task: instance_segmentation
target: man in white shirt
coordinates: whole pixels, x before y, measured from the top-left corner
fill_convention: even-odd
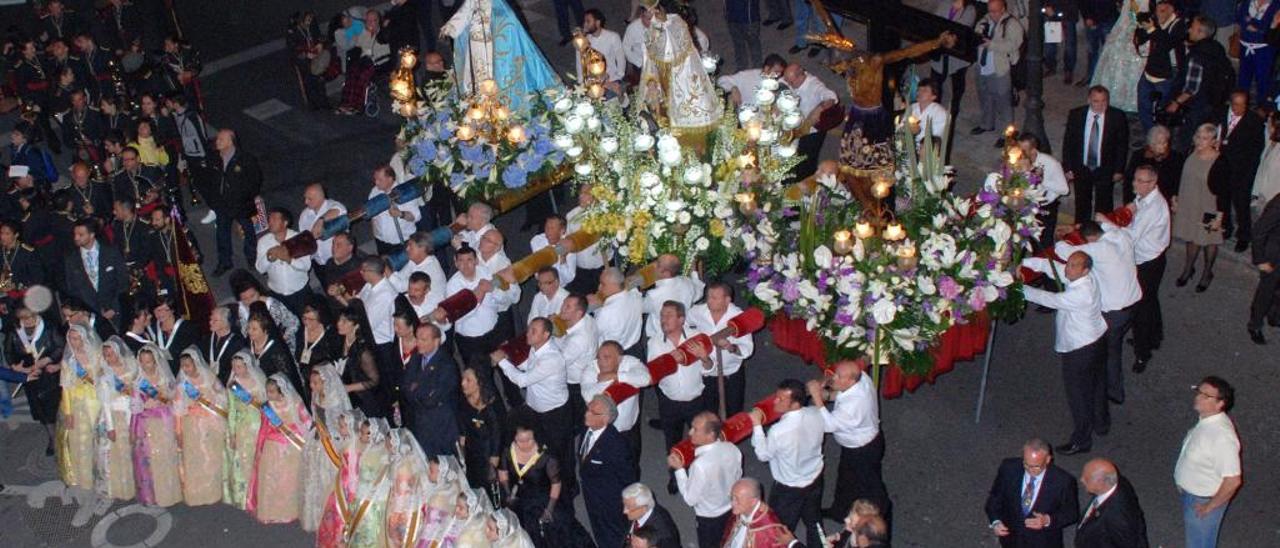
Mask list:
[[[512,263],[504,251],[505,237],[498,229],[494,228],[484,232],[479,241],[477,254],[478,268],[495,275],[510,267]],[[494,328],[494,335],[499,342],[507,340],[516,335],[516,320],[512,311],[512,307],[519,302],[522,291],[520,284],[510,283],[507,289],[495,295],[498,314],[498,318]]]
[[[754,334],[746,334],[738,337],[727,337],[716,341],[717,348],[705,358],[703,373],[704,379],[703,402],[705,410],[718,412],[720,405],[720,397],[718,377],[723,371],[725,398],[725,416],[731,416],[743,410],[745,393],[745,377],[744,362],[754,354]],[[733,303],[733,290],[727,283],[713,282],[706,287],[704,303],[692,306],[689,310],[687,321],[689,328],[695,333],[702,333],[710,336],[727,327],[730,320],[741,314],[742,310]]]
[[[686,311],[697,301],[704,291],[705,285],[694,272],[689,275],[682,274],[682,265],[680,259],[674,255],[666,254],[657,257],[656,282],[644,295],[643,308],[647,318],[645,324],[645,335],[651,338],[661,335],[662,330],[659,324],[659,312],[667,301],[680,302]]]
[[[605,264],[605,259],[600,247],[600,243],[596,242],[585,249],[571,253],[575,266],[575,274],[572,281],[565,281],[564,286],[572,293],[586,294],[597,290],[599,283],[599,278]],[[586,210],[594,201],[590,186],[584,185],[579,192],[577,206],[568,212],[566,216],[567,228],[566,232],[571,234],[581,229]]]
[[[601,272],[598,292],[605,297],[593,313],[600,341],[612,340],[619,343],[629,353],[634,355],[643,329],[642,315],[644,308],[644,300],[639,291],[633,288],[624,290],[625,277],[617,268],[611,267]],[[595,299],[593,295],[588,297],[589,302]]]
[[[382,257],[369,257],[362,262],[361,273],[366,285],[357,294],[363,304],[375,344],[381,346],[394,342],[393,316],[395,309],[395,300],[398,294],[392,286],[386,274],[389,269]]]
[[[1228,413],[1234,405],[1234,389],[1227,381],[1215,376],[1208,376],[1195,386],[1194,407],[1199,415],[1199,421],[1185,436],[1175,468],[1174,479],[1182,500],[1186,539],[1185,546],[1216,546],[1219,528],[1227,507],[1243,483],[1240,454],[1241,443],[1233,422]]]
[[[430,299],[438,302],[446,297],[445,292],[447,281],[443,268],[433,253],[430,235],[426,232],[419,231],[410,236],[405,245],[405,251],[407,260],[403,266],[391,276],[391,282],[398,292],[406,292],[411,275],[421,271],[430,278]]]
[[[611,340],[601,344],[595,355],[595,359],[586,362],[586,368],[580,372],[581,388],[581,400],[587,402],[615,383],[627,384],[639,388],[643,388],[651,384],[651,376],[644,363],[634,357],[624,355],[620,345]],[[618,416],[613,424],[629,443],[633,461],[640,456],[641,442],[640,428],[635,428],[639,414],[641,396],[638,394],[617,403]]]
[[[573,425],[580,422],[570,415],[565,359],[556,343],[552,339],[552,323],[544,317],[531,323],[525,337],[531,349],[527,358],[522,364],[513,364],[500,350],[494,353],[500,358],[496,364],[510,381],[520,388],[527,390],[524,405],[533,415],[539,438],[559,461],[567,463],[573,462],[571,450]],[[567,471],[562,470],[562,479]]]
[[[1128,206],[1133,212],[1133,220],[1128,226],[1120,228],[1110,222],[1104,215],[1098,214],[1095,218],[1105,231],[1122,230],[1130,236],[1133,242],[1137,273],[1142,295],[1133,310],[1134,372],[1140,374],[1146,369],[1152,357],[1153,350],[1159,347],[1163,338],[1163,321],[1158,295],[1166,264],[1166,251],[1171,240],[1169,205],[1158,189],[1158,170],[1148,165],[1136,167],[1133,178],[1135,201]]]
[[[586,36],[591,48],[600,53],[606,61],[606,71],[604,78],[606,89],[615,95],[620,95],[622,91],[621,85],[626,71],[626,58],[622,40],[618,33],[605,28],[606,20],[602,12],[596,8],[586,9],[583,15],[582,30]],[[583,70],[580,56],[575,55],[577,76],[579,81],[583,81]]]
[[[421,218],[420,199],[416,199],[407,203],[398,205],[392,202],[388,210],[378,214],[370,220],[378,255],[388,256],[398,252],[402,249],[406,240],[415,230],[415,223]],[[394,170],[388,165],[383,164],[373,171],[373,187],[368,195],[369,199],[388,193],[393,189],[396,183]]]
[[[834,494],[830,507],[824,511],[824,515],[837,521],[845,519],[856,499],[868,499],[876,504],[887,521],[891,515],[892,505],[882,478],[882,466],[885,444],[879,425],[877,389],[870,375],[864,374],[857,362],[842,361],[835,364],[826,385],[820,380],[811,380],[806,385],[812,404],[822,415],[825,432],[831,433],[834,440],[841,448]],[[825,405],[824,388],[830,388],[830,399],[835,403],[829,411]]]
[[[669,450],[681,440],[687,426],[697,414],[703,410],[702,400],[704,381],[702,374],[703,363],[696,361],[691,364],[678,366],[675,372],[661,379],[658,385],[658,405],[660,426],[664,436],[665,446]],[[659,313],[662,334],[648,338],[646,361],[651,361],[674,350],[690,337],[686,329],[686,313],[683,305],[675,300],[664,304]],[[668,492],[674,492],[674,480],[668,486]]]
[[[530,241],[530,252],[537,252],[545,248],[557,246],[567,233],[568,224],[564,217],[557,214],[551,214],[544,220],[544,231],[532,237]],[[565,254],[553,266],[558,272],[561,285],[571,284],[575,278],[577,270],[577,258],[578,252]]]
[[[308,285],[312,263],[311,255],[307,255],[291,258],[283,243],[298,233],[288,227],[292,216],[287,209],[275,207],[268,214],[268,229],[258,241],[256,252],[255,267],[259,273],[266,275],[268,287],[272,295],[279,300],[297,316],[301,315],[303,307],[311,295]]]
[[[686,470],[684,460],[678,452],[671,451],[668,456],[668,466],[673,469],[680,496],[685,503],[693,508],[696,517],[698,546],[704,548],[719,547],[731,515],[730,491],[734,483],[742,478],[741,453],[736,446],[724,440],[722,436],[722,422],[714,413],[703,412],[695,416],[688,434],[694,448],[694,458]]]
[[[740,108],[745,107],[754,107],[756,103],[755,94],[764,77],[780,78],[787,67],[787,61],[778,54],[770,54],[764,58],[763,67],[758,69],[754,68],[720,76],[716,84],[728,93],[730,101]]]
[[[406,290],[399,298],[404,304],[398,304],[397,308],[405,308],[411,310],[420,323],[425,323],[429,322],[437,325],[441,333],[440,338],[441,343],[447,342],[447,331],[453,327],[450,323],[436,323],[431,317],[431,313],[439,306],[440,300],[433,298],[432,286],[433,282],[425,272],[414,272],[409,277],[409,281]]]
[[[1032,287],[1023,288],[1027,301],[1055,309],[1055,351],[1061,355],[1064,383],[1074,428],[1069,442],[1056,448],[1059,454],[1068,455],[1087,452],[1091,449],[1093,434],[1105,435],[1109,432],[1110,422],[1106,392],[1105,358],[1105,335],[1107,326],[1102,314],[1098,284],[1092,275],[1093,261],[1087,253],[1078,250],[1069,256],[1065,267],[1042,258],[1023,259],[1022,267],[1052,274],[1063,280],[1065,287],[1061,292],[1055,293]]]
[[[489,352],[502,342],[491,334],[497,322],[497,301],[501,298],[494,294],[499,292],[490,280],[490,273],[480,268],[477,263],[475,248],[465,247],[455,253],[455,265],[457,270],[448,280],[445,293],[450,296],[465,289],[474,291],[477,301],[477,306],[454,322],[455,345],[465,364],[481,372],[489,371]],[[445,321],[446,315],[443,309],[437,308],[431,315],[437,323]],[[488,381],[491,388],[495,386],[491,375],[481,374],[482,382]],[[504,394],[504,398],[520,397],[518,391],[513,395]]]
[[[539,317],[548,317],[558,314],[565,299],[570,294],[561,286],[559,275],[556,269],[552,267],[544,267],[535,274],[538,291],[533,297],[527,318],[526,325]]]
[[[584,373],[594,358],[600,345],[597,335],[594,319],[587,315],[587,306],[586,299],[579,295],[567,295],[559,303],[559,308],[553,312],[543,315],[530,317],[529,324],[541,317],[546,318],[556,313],[565,324],[565,332],[556,341],[565,357],[567,383],[568,381],[570,411],[575,417],[581,415],[584,408],[581,388],[581,384]],[[540,278],[546,275],[540,274]]]
[[[634,73],[634,81],[638,81],[640,72],[644,65],[645,49],[645,36],[652,20],[652,12],[645,7],[638,7],[635,14],[625,30],[622,42],[625,57],[627,61],[628,80],[632,80],[631,74]]]
[[[799,127],[803,134],[797,144],[797,153],[804,156],[804,160],[792,171],[797,180],[808,177],[815,172],[826,133],[818,131],[815,126],[825,110],[834,107],[838,101],[837,95],[824,84],[818,77],[808,74],[799,63],[791,63],[784,72],[783,79],[799,100],[799,112],[804,118]]]
[[[1107,360],[1106,364],[1107,394],[1110,401],[1119,404],[1124,402],[1125,394],[1122,368],[1123,340],[1130,326],[1133,308],[1142,296],[1134,258],[1133,244],[1128,234],[1123,231],[1104,232],[1099,224],[1090,219],[1078,223],[1078,232],[1087,242],[1077,247],[1062,241],[1055,244],[1055,252],[1058,257],[1068,257],[1076,251],[1083,251],[1093,259],[1093,274],[1098,283],[1103,316],[1107,324],[1106,341]]]
[[[317,238],[317,250],[311,255],[313,262],[317,265],[324,265],[332,256],[332,239],[320,239],[326,221],[348,214],[345,206],[339,202],[327,198],[327,191],[323,184],[319,182],[308,184],[304,191],[304,201],[305,207],[300,213],[298,219],[299,230],[311,231],[312,235]]]
[[[802,519],[806,527],[807,545],[820,546],[821,538],[819,531],[821,516],[823,453],[825,422],[821,411],[816,407],[806,405],[808,396],[804,384],[794,379],[786,379],[779,384],[772,402],[775,412],[782,415],[766,434],[763,425],[765,414],[758,409],[752,409],[751,416],[753,426],[751,444],[758,460],[768,463],[774,484],[769,493],[768,504],[775,512],[780,522],[793,532],[797,531],[797,525]]]
[[[467,212],[460,214],[454,223],[465,227],[452,238],[452,245],[456,249],[465,244],[474,249],[478,249],[481,237],[487,232],[496,229],[491,223],[494,213],[491,207],[481,202],[475,202],[469,206]]]
[[[915,119],[918,125],[918,130],[915,135],[915,140],[918,148],[926,137],[931,137],[935,152],[941,144],[949,119],[949,114],[945,108],[937,102],[938,92],[936,88],[937,84],[930,80],[921,80],[917,87],[916,94],[916,102],[911,105],[909,116]]]
[[[1024,156],[1033,168],[1038,168],[1042,175],[1040,190],[1043,196],[1039,198],[1042,212],[1037,216],[1043,227],[1039,240],[1040,249],[1053,246],[1061,197],[1067,195],[1070,191],[1062,165],[1058,160],[1049,155],[1039,151],[1040,139],[1030,132],[1024,132],[1018,135],[1018,145]]]

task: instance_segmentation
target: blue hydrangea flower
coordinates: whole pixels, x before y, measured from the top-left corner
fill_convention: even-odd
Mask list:
[[[465,177],[462,173],[457,172],[450,174],[449,183],[450,187],[455,190],[459,189],[465,182]]]
[[[523,188],[527,183],[527,178],[528,172],[517,162],[509,164],[503,171],[501,177],[504,185],[510,189]]]
[[[479,164],[485,161],[485,156],[484,151],[481,146],[466,144],[459,146],[460,155],[463,161],[472,164]]]

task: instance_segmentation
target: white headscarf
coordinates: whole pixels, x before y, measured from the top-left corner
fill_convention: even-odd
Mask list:
[[[95,383],[102,370],[103,362],[101,354],[101,342],[95,332],[88,327],[77,323],[71,323],[68,330],[66,347],[63,353],[59,382],[60,386],[65,389],[72,387],[79,381],[81,372],[93,378]],[[71,343],[72,334],[79,336],[83,342],[84,359],[77,357]]]
[[[253,396],[252,397],[260,402],[266,402],[266,387],[267,377],[260,367],[256,358],[247,350],[239,350],[233,357],[231,361],[232,369],[230,373],[227,385],[229,389],[238,384]],[[245,364],[246,374],[243,378],[235,372],[234,365],[237,359]]]

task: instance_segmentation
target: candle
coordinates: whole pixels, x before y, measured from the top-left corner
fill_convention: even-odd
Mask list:
[[[495,108],[493,112],[495,119],[502,121],[507,120],[510,116],[510,110],[504,105],[500,105]]]
[[[847,255],[853,251],[853,244],[850,231],[846,230],[841,230],[834,233],[833,238],[834,238],[833,251],[839,255]]]
[[[867,239],[874,236],[874,230],[870,223],[865,221],[860,221],[855,224],[854,233],[859,239]]]
[[[390,82],[390,92],[392,96],[398,100],[408,100],[411,92],[411,83],[405,79],[399,78],[393,78]]]
[[[908,270],[916,266],[918,260],[916,254],[916,250],[914,246],[909,244],[904,244],[897,249],[897,263],[900,269],[904,270]]]
[[[921,128],[919,119],[916,116],[912,115],[908,117],[908,128],[910,132],[914,135],[919,133]]]
[[[1017,132],[1016,127],[1011,123],[1006,129],[1004,133],[1005,137],[1010,139],[1014,137]]]
[[[1024,192],[1022,188],[1012,188],[1009,193],[1005,204],[1016,209],[1020,208],[1025,205]]]
[[[1010,165],[1016,167],[1016,166],[1022,158],[1023,154],[1021,149],[1016,147],[1011,147],[1008,152],[1008,160]]]
[[[573,39],[574,46],[578,50],[582,50],[586,48],[589,42],[585,35],[579,31],[574,34]]]
[[[748,216],[752,215],[756,210],[757,206],[755,200],[754,194],[750,192],[743,192],[735,195],[735,200],[741,213]]]
[[[600,83],[594,82],[588,86],[588,92],[589,96],[595,99],[599,99],[603,97],[605,93],[605,88]]]
[[[406,46],[400,53],[400,64],[402,68],[409,69],[413,68],[416,64],[416,52]]]
[[[757,119],[751,119],[745,126],[747,134],[747,139],[752,142],[757,142],[760,138],[763,130],[762,123]]]
[[[872,189],[873,196],[878,199],[883,199],[889,196],[891,187],[883,181],[878,181],[873,184]]]
[[[515,125],[508,130],[507,139],[513,144],[520,144],[525,139],[525,132],[523,127],[519,125]]]
[[[602,60],[595,60],[590,63],[588,67],[589,69],[589,74],[593,76],[600,76],[604,74],[606,69],[606,63]]]
[[[471,126],[467,125],[461,125],[458,129],[456,134],[458,139],[464,141],[468,141],[472,139],[475,135],[474,130]]]
[[[477,122],[481,120],[485,117],[484,111],[478,107],[472,107],[467,114],[467,118]]]
[[[884,231],[883,236],[886,240],[895,241],[903,239],[906,235],[900,223],[895,222],[889,224]]]
[[[494,96],[497,92],[497,83],[492,79],[487,79],[479,82],[478,89],[479,93],[484,96]]]

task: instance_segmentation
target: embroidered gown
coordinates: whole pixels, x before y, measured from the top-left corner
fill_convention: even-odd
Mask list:
[[[428,469],[427,496],[424,508],[424,531],[428,533],[420,537],[419,545],[423,548],[430,548],[427,541],[432,538],[434,533],[449,526],[450,519],[455,512],[459,495],[467,489],[466,481],[457,458],[453,456],[439,456],[435,462],[429,463]]]
[[[226,446],[224,456],[224,467],[225,481],[223,491],[224,502],[246,511],[248,485],[253,474],[257,445],[257,439],[261,424],[261,413],[258,407],[265,400],[266,377],[258,367],[256,361],[247,350],[240,350],[231,360],[232,369],[228,381],[229,396]]]
[[[57,458],[60,478],[67,486],[88,489],[94,489],[95,430],[101,409],[96,386],[97,379],[102,371],[101,344],[92,330],[78,324],[72,324],[67,335],[67,347],[62,358],[59,383],[62,389],[62,396],[59,408],[56,440]]]
[[[95,469],[95,487],[98,495],[115,500],[130,500],[136,497],[132,457],[132,439],[129,428],[133,414],[141,409],[141,403],[134,388],[138,379],[138,365],[132,353],[121,338],[114,336],[103,344],[104,370],[98,381],[97,386],[101,408],[96,430],[97,440],[97,459]]]
[[[330,487],[316,535],[316,547],[321,548],[338,548],[344,546],[346,527],[354,511],[356,492],[358,487],[360,456],[369,443],[381,443],[383,438],[373,441],[373,429],[369,422],[358,409],[341,414],[336,421],[329,421],[337,426],[334,429],[334,448],[340,460],[338,472]],[[362,432],[366,433],[362,439]]]
[[[141,402],[141,410],[132,416],[131,433],[134,441],[133,462],[139,501],[146,505],[168,507],[183,501],[180,475],[179,448],[177,437],[177,423],[173,409],[173,401],[176,396],[177,386],[163,351],[153,344],[148,344],[137,353],[141,373],[135,390],[138,394]]]
[[[385,536],[389,546],[398,547],[416,546],[425,529],[424,510],[429,494],[429,473],[425,455],[409,431],[404,429],[396,429],[395,433],[398,440],[398,446],[390,475],[391,481],[386,500]]]
[[[180,418],[180,435],[182,455],[183,491],[186,504],[193,506],[212,504],[223,501],[224,471],[227,433],[228,397],[225,388],[219,384],[216,375],[205,363],[199,351],[192,347],[183,352],[179,360],[180,372],[177,411]]]
[[[481,489],[466,489],[457,495],[458,500],[453,511],[441,526],[428,530],[428,537],[425,541],[427,546],[435,548],[466,548],[487,545],[486,530],[486,521],[493,508],[487,493]]]
[[[1110,105],[1128,112],[1137,112],[1137,84],[1143,72],[1146,61],[1146,55],[1140,52],[1133,42],[1134,33],[1137,28],[1136,18],[1138,13],[1151,11],[1146,0],[1128,0],[1121,3],[1121,13],[1107,37],[1100,53],[1091,84],[1106,86],[1110,93]]]
[[[335,462],[330,452],[337,456],[337,452],[334,447],[339,417],[352,409],[337,371],[331,363],[315,367],[309,376],[312,393],[311,409],[314,431],[307,436],[302,459],[302,510],[299,523],[304,531],[313,532],[318,529],[328,495],[332,492],[335,478],[341,466],[340,462]]]
[[[277,373],[268,378],[267,402],[262,409],[262,417],[257,442],[256,460],[253,478],[249,486],[249,498],[247,506],[259,521],[265,523],[286,523],[299,519],[301,511],[301,460],[305,440],[311,429],[311,418],[300,396],[284,373]]]
[[[370,423],[370,441],[360,456],[355,503],[353,505],[353,516],[349,527],[351,536],[350,546],[371,547],[387,547],[384,524],[387,493],[391,484],[390,471],[391,458],[395,443],[398,438],[393,438],[386,420],[382,418],[371,418]]]

